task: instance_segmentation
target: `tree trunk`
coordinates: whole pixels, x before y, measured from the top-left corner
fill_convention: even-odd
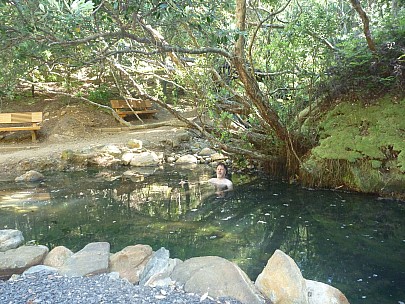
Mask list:
[[[369,23],[369,19],[367,15],[361,6],[359,0],[350,0],[351,3],[354,9],[356,10],[360,17],[362,21],[363,25],[363,31],[365,35],[368,46],[371,52],[376,53],[376,49],[375,44],[372,38],[370,31]]]

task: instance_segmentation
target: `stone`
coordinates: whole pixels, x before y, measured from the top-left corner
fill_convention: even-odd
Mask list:
[[[223,161],[227,159],[229,157],[227,157],[221,153],[215,153],[210,156],[212,162]]]
[[[5,252],[0,252],[0,278],[10,276],[13,274],[20,274],[27,269],[35,265],[38,265],[42,263],[46,255],[49,251],[48,247],[41,245],[37,246],[21,246],[15,249],[12,249]]]
[[[34,170],[31,170],[16,178],[15,179],[16,182],[39,182],[44,180],[44,176],[40,173]]]
[[[215,256],[205,256],[192,258],[185,261],[174,269],[171,276],[175,281],[183,285],[185,291],[199,294],[203,294],[207,293],[214,298],[221,297],[230,297],[247,304],[265,303],[265,299],[255,287],[253,283],[243,271],[235,264],[223,258]]]
[[[122,155],[121,160],[124,165],[129,165],[131,161],[135,154],[136,153],[131,152],[127,152]]]
[[[23,272],[23,275],[36,273],[43,272],[50,274],[54,274],[58,273],[58,269],[53,267],[42,265],[36,265],[29,268]]]
[[[169,251],[163,247],[160,248],[160,249],[153,253],[152,257],[151,258],[146,265],[144,270],[140,276],[140,280],[139,284],[142,285],[148,285],[148,281],[149,283],[153,278],[159,274],[164,273],[168,269],[169,259]]]
[[[306,280],[307,291],[308,297],[308,304],[349,304],[349,302],[343,293],[338,289],[324,283],[319,282],[310,280]]]
[[[210,156],[216,153],[216,151],[210,148],[206,147],[207,148],[203,148],[198,154],[200,156]]]
[[[197,164],[198,162],[197,158],[193,155],[188,154],[186,155],[181,156],[176,160],[176,164]]]
[[[110,243],[105,242],[97,242],[88,244],[81,250],[70,257],[66,261],[61,268],[58,269],[60,274],[72,277],[85,276],[89,276],[108,272]]]
[[[4,252],[8,250],[17,248],[19,246],[24,242],[24,238],[21,231],[12,229],[3,229],[5,230],[0,230],[0,252]]]
[[[152,255],[153,251],[151,247],[147,245],[135,245],[133,246],[127,246],[122,250],[110,256],[109,264],[109,268],[110,272],[118,272],[120,277],[126,279],[133,284],[137,284],[139,281],[139,276],[143,271],[147,263],[150,259]]]
[[[102,152],[115,156],[120,156],[122,153],[121,149],[117,146],[112,144],[104,146],[101,150]]]
[[[45,258],[44,262],[42,263],[46,266],[51,266],[49,267],[59,268],[63,266],[63,265],[74,253],[69,249],[64,246],[57,246],[50,251]]]
[[[142,153],[137,153],[135,154],[130,162],[130,165],[133,166],[141,167],[146,166],[155,166],[159,165],[160,161],[158,157],[155,152],[140,152]]]
[[[130,139],[127,144],[128,147],[132,149],[142,149],[143,143],[141,140],[134,139]]]
[[[259,291],[274,304],[301,303],[308,303],[308,298],[307,293],[306,282],[302,275],[300,270],[292,258],[280,250],[276,250],[275,252],[268,261],[266,266],[256,279],[255,284]]]

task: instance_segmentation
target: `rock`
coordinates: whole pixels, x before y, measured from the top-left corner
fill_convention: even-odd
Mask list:
[[[140,280],[139,284],[142,285],[147,285],[151,283],[154,279],[156,277],[160,274],[164,273],[167,271],[169,263],[169,251],[162,247],[154,253],[153,254],[151,258],[146,265],[145,268],[143,272],[140,276]]]
[[[23,272],[23,275],[30,274],[34,273],[43,272],[50,274],[53,274],[58,273],[58,269],[53,267],[42,265],[36,265],[29,268]]]
[[[100,167],[108,167],[112,165],[120,162],[121,161],[114,156],[115,155],[109,154],[96,154],[89,158],[89,164]]]
[[[139,281],[139,276],[143,271],[147,263],[150,259],[152,255],[153,251],[151,247],[147,245],[135,245],[126,247],[121,251],[111,255],[109,263],[109,270],[112,272],[118,272],[120,277],[126,279],[133,284],[137,284]]]
[[[307,293],[306,282],[293,259],[280,250],[276,250],[269,260],[267,264],[256,280],[255,284],[259,291],[263,294],[275,304],[300,303],[308,303],[308,298]]]
[[[142,149],[143,143],[141,140],[134,139],[130,139],[127,144],[128,147],[132,149]]]
[[[74,254],[72,251],[67,248],[63,246],[57,246],[51,250],[45,258],[44,262],[42,263],[46,266],[50,266],[51,267],[58,268],[62,267],[65,262]]]
[[[36,265],[41,264],[49,250],[46,246],[40,245],[38,246],[22,246],[15,249],[12,249],[5,252],[0,252],[0,277],[5,277],[10,276],[13,274],[20,274],[27,269],[32,266]]]
[[[171,278],[181,284],[184,284],[184,291],[200,294],[208,293],[211,297],[230,297],[247,304],[261,303],[265,303],[265,299],[260,294],[248,277],[237,265],[223,258],[214,256],[207,256],[191,258],[185,261],[174,269],[172,273]]]
[[[176,164],[197,164],[198,162],[197,158],[193,155],[188,154],[186,155],[181,156],[176,160]]]
[[[144,166],[155,166],[159,165],[160,162],[158,157],[155,152],[143,152],[135,154],[130,162],[130,165],[133,166],[143,167]]]
[[[343,293],[339,290],[329,285],[319,282],[310,280],[306,280],[307,291],[308,297],[308,303],[311,304],[349,304],[349,302]]]
[[[229,158],[227,157],[221,153],[214,153],[216,154],[212,154],[210,157],[212,162],[223,161]]]
[[[63,265],[59,270],[60,274],[73,277],[78,276],[86,276],[109,272],[108,271],[109,257],[110,244],[106,242],[95,242],[87,245],[81,250],[70,257],[66,261]]]
[[[131,152],[127,152],[122,155],[121,160],[124,165],[129,165],[131,161],[135,154],[136,153]]]
[[[102,148],[101,151],[108,154],[115,156],[119,156],[123,153],[122,152],[118,146],[110,144],[112,145],[107,145]]]
[[[198,154],[200,156],[210,156],[216,153],[216,151],[210,148],[206,147],[207,148],[203,148]]]
[[[24,238],[21,231],[17,230],[10,229],[6,229],[4,230],[0,230],[0,252],[4,252],[8,250],[17,248],[19,246],[24,242]]]
[[[16,182],[39,182],[44,180],[44,176],[40,173],[34,170],[31,170],[27,172],[20,176],[15,179]]]

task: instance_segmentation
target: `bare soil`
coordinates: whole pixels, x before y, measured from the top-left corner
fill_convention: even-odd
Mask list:
[[[19,112],[40,111],[44,112],[44,119],[37,137],[39,141],[32,143],[30,131],[0,132],[0,174],[12,174],[12,172],[4,172],[15,167],[21,161],[34,158],[45,158],[58,157],[62,151],[69,149],[75,151],[99,145],[127,143],[129,139],[142,140],[145,148],[156,148],[162,141],[173,140],[179,133],[184,132],[184,128],[172,126],[176,118],[166,110],[153,105],[159,112],[151,117],[141,117],[142,121],[134,116],[130,116],[125,119],[135,126],[146,125],[152,128],[140,130],[132,130],[119,123],[110,112],[80,100],[77,100],[63,96],[41,96],[27,98],[23,101],[1,101],[0,106],[0,112]],[[191,109],[183,109],[186,116],[191,117],[193,114]],[[151,126],[163,122],[167,122],[166,126],[155,128]]]

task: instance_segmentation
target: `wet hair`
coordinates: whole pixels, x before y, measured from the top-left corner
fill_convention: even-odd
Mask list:
[[[228,169],[226,165],[224,164],[226,163],[220,162],[216,165],[216,169],[218,166],[221,166],[225,169],[226,173],[227,175],[228,173]]]

